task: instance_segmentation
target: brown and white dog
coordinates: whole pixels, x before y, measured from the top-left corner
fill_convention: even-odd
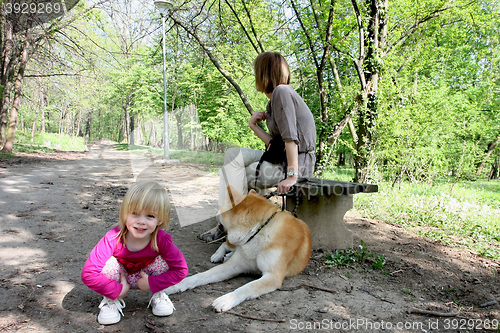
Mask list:
[[[279,211],[278,207],[251,189],[248,195],[239,194],[232,187],[228,186],[232,207],[222,214],[223,224],[227,232],[227,241],[220,246],[210,260],[216,262],[222,260],[227,251],[234,251],[231,257],[222,264],[202,273],[187,277],[180,283],[165,289],[166,294],[171,294],[184,291],[199,286],[226,280],[244,273],[252,273],[263,274],[260,278],[244,285],[231,292],[216,299],[212,304],[213,308],[218,312],[227,311],[246,300],[255,298],[280,288],[285,277],[296,275],[304,269],[308,262],[311,251],[311,242],[310,231],[307,225],[287,211]]]

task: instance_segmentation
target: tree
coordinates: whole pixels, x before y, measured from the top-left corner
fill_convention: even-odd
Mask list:
[[[3,6],[0,18],[2,25],[2,35],[0,39],[1,60],[0,83],[2,87],[2,97],[0,101],[0,142],[3,146],[2,152],[12,152],[13,143],[17,126],[17,118],[21,102],[23,79],[29,59],[43,41],[50,38],[57,30],[75,18],[71,18],[62,25],[63,16],[77,4],[78,0],[73,1],[67,1],[66,6],[55,6],[41,14],[37,13],[26,13],[17,10],[8,3]],[[14,93],[14,98],[11,102],[11,93]],[[49,25],[45,31],[47,21]],[[11,110],[9,117],[9,106]]]

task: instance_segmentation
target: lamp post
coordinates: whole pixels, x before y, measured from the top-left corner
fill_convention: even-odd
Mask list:
[[[163,82],[164,104],[164,111],[163,115],[164,125],[164,139],[163,137],[164,145],[164,157],[165,161],[169,160],[169,146],[168,123],[167,95],[166,70],[166,56],[165,27],[165,17],[169,10],[170,10],[174,7],[170,2],[162,0],[157,0],[153,3],[159,11],[161,16],[162,22],[162,43],[163,55]]]

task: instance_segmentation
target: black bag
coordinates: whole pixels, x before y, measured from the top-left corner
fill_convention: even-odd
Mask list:
[[[259,162],[259,165],[263,161],[267,161],[273,164],[281,164],[286,161],[286,157],[285,144],[281,136],[276,134],[270,141],[267,149],[262,156]]]
[[[286,163],[283,171],[285,174],[287,160],[285,148],[285,144],[281,136],[282,135],[275,135],[270,141],[266,150],[261,157],[256,168],[255,177],[254,188],[258,187],[257,186],[257,182],[260,172],[260,168],[263,161],[269,162],[273,164],[281,164]]]

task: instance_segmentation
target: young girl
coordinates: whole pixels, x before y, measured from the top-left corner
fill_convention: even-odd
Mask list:
[[[267,147],[273,138],[281,137],[284,143],[286,152],[286,163],[275,164],[265,161],[261,164],[259,177],[256,179],[256,169],[260,159],[264,152],[247,148],[231,148],[226,151],[220,179],[219,196],[219,206],[223,205],[226,201],[227,194],[226,183],[230,184],[240,193],[246,194],[249,188],[261,189],[276,186],[279,193],[287,193],[300,178],[309,178],[313,175],[316,159],[315,155],[316,141],[316,127],[313,115],[301,96],[290,86],[290,70],[285,58],[278,52],[265,52],[258,55],[254,63],[256,89],[266,95],[269,101],[265,112],[255,111],[247,123],[254,134],[264,142]],[[222,238],[225,234],[220,222],[216,227],[198,236],[199,239],[209,242]],[[265,120],[269,133],[264,131],[257,123]],[[220,214],[215,219],[220,220]]]
[[[107,232],[91,252],[83,268],[81,275],[83,283],[105,297],[99,305],[100,311],[98,322],[104,325],[113,324],[119,322],[123,314],[122,310],[125,306],[123,299],[132,287],[144,292],[151,290],[153,294],[148,307],[151,305],[153,314],[159,316],[168,316],[173,312],[174,306],[163,290],[182,281],[188,275],[188,268],[185,260],[181,252],[174,244],[170,235],[161,228],[168,227],[170,216],[170,205],[166,189],[155,182],[135,183],[127,192],[121,205],[119,216],[119,225]]]

